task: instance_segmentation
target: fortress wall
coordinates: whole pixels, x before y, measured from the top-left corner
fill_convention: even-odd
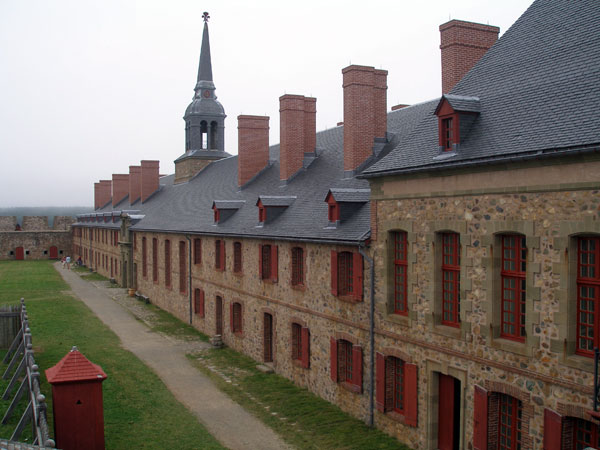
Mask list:
[[[17,217],[15,216],[0,216],[0,231],[15,231],[15,228],[17,224]]]

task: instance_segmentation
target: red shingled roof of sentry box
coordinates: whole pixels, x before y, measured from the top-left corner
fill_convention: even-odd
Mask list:
[[[76,347],[72,347],[74,348],[58,362],[54,367],[50,368],[45,371],[46,377],[51,384],[72,382],[79,381],[104,380],[108,377],[99,366],[91,362],[82,354],[78,351]]]

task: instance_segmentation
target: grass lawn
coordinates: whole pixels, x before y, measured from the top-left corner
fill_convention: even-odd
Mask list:
[[[54,365],[75,345],[91,361],[101,366],[108,376],[103,385],[106,449],[165,449],[169,448],[186,449],[223,449],[187,409],[176,400],[156,375],[131,353],[121,348],[117,336],[98,320],[83,303],[64,293],[68,288],[49,261],[0,261],[0,304],[16,304],[21,297],[25,297],[32,331],[35,357],[42,373]],[[51,388],[43,374],[42,379],[42,390],[46,395],[49,405],[49,416],[51,416]],[[13,427],[0,426],[0,436],[9,437]],[[0,401],[0,414],[8,407],[8,401]]]
[[[206,374],[225,392],[234,400],[253,413],[295,447],[303,449],[389,449],[409,450],[409,448],[381,431],[367,426],[361,421],[343,412],[336,406],[324,400],[305,389],[298,387],[284,377],[274,374],[265,374],[256,369],[257,362],[228,348],[208,350],[197,355],[187,355],[197,367]]]

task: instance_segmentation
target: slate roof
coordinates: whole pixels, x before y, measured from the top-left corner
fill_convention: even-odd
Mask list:
[[[369,183],[363,178],[396,173],[419,171],[526,158],[539,158],[558,151],[569,152],[600,146],[600,18],[597,0],[537,0],[455,87],[446,97],[457,110],[478,112],[466,137],[456,151],[439,156],[438,119],[435,114],[440,98],[388,112],[388,131],[392,137],[391,142],[358,177],[344,178],[343,163],[343,126],[317,133],[317,156],[310,165],[287,183],[279,181],[279,145],[270,146],[270,164],[241,189],[237,185],[237,155],[213,162],[186,183],[173,185],[173,175],[160,178],[160,189],[143,203],[138,201],[127,208],[122,201],[118,209],[140,210],[132,230],[299,240],[311,240],[355,244],[370,237]],[[329,226],[325,197],[330,190],[338,201],[356,202],[351,214],[334,228]],[[259,197],[265,202],[271,199],[294,198],[281,213],[265,224],[259,224],[256,204]],[[216,225],[211,207],[214,201],[237,202],[239,210]],[[116,227],[114,223],[82,222],[83,226]],[[111,211],[110,203],[96,212]]]
[[[396,173],[422,171],[453,166],[496,161],[508,158],[540,157],[561,150],[567,152],[587,147],[598,148],[600,137],[600,8],[597,0],[537,0],[494,45],[451,91],[452,95],[480,98],[480,113],[455,155],[442,161],[434,159],[439,153],[437,117],[433,114],[439,100],[432,101],[409,138],[400,142],[388,155],[364,171],[365,176],[374,176]]]

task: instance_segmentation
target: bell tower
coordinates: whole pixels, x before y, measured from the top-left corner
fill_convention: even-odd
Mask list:
[[[213,79],[208,26],[209,14],[205,11],[203,15],[204,25],[197,81],[194,90],[195,94],[192,101],[187,108],[183,118],[185,122],[185,153],[175,160],[175,183],[186,182],[213,161],[230,156],[224,149],[224,123],[226,116],[223,106],[217,101]]]

